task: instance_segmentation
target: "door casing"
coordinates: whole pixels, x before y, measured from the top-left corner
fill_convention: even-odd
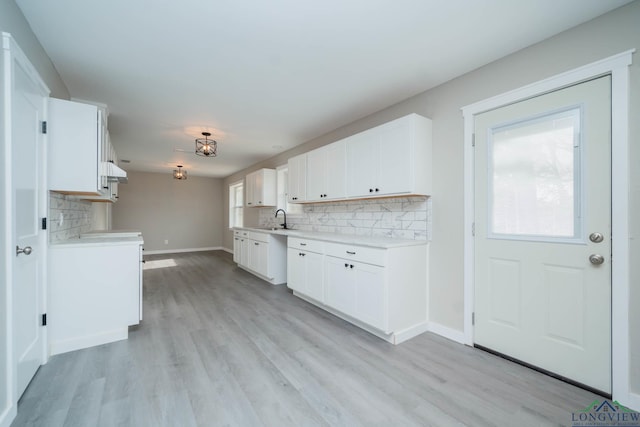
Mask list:
[[[612,210],[615,214],[612,218],[612,254],[616,262],[612,264],[612,306],[617,307],[612,312],[612,396],[622,404],[633,407],[640,407],[640,395],[632,393],[630,389],[629,320],[629,249],[628,245],[629,227],[629,166],[628,155],[629,141],[628,137],[629,70],[635,48],[610,57],[464,107],[462,109],[464,120],[464,237],[464,344],[473,345],[473,326],[472,319],[474,303],[474,255],[475,249],[473,232],[475,203],[474,198],[474,158],[473,139],[475,115],[483,112],[547,93],[603,75],[611,75],[612,83],[612,133],[611,137],[612,151]]]

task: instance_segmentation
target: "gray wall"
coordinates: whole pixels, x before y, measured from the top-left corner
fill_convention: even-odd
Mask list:
[[[175,180],[169,171],[166,173],[128,172],[129,182],[118,186],[119,200],[112,206],[112,229],[129,229],[142,230],[146,251],[192,249],[218,247],[222,246],[223,214],[222,195],[222,179],[189,176],[187,180]],[[163,244],[166,239],[170,244]]]
[[[621,52],[633,48],[640,49],[640,0],[630,4],[453,80],[325,135],[225,179],[225,195],[229,183],[236,181],[247,173],[260,167],[273,167],[285,163],[287,158],[415,111],[433,120],[433,239],[430,251],[430,274],[429,279],[430,321],[459,331],[463,331],[463,175],[463,119],[460,109],[464,106]],[[636,54],[631,68],[630,159],[633,188],[631,204],[632,236],[638,236],[640,229],[640,159],[640,119],[640,60]],[[635,390],[640,391],[640,310],[632,309],[634,318],[631,325],[632,347],[632,383]],[[632,264],[631,281],[632,288],[631,302],[633,308],[640,304],[640,265],[636,261]],[[632,260],[640,260],[640,242],[632,237],[630,242]],[[229,249],[232,245],[232,234],[226,231],[223,244]],[[252,225],[257,220],[251,210],[247,216],[247,224]]]
[[[38,71],[45,82],[50,88],[52,95],[62,98],[69,98],[69,92],[51,62],[44,50],[31,30],[20,10],[12,0],[0,0],[0,31],[10,33]],[[8,345],[10,336],[7,326],[7,317],[9,302],[7,297],[8,287],[8,280],[6,280],[7,258],[5,251],[5,245],[1,245],[0,250],[0,415],[12,404],[17,402],[9,402],[9,384],[7,375],[10,368],[7,358]],[[4,224],[7,210],[12,208],[8,205],[9,195],[5,192],[4,185],[0,185],[0,224]],[[0,88],[0,130],[0,139],[4,137],[4,113],[2,109],[4,104],[4,94]],[[5,160],[4,149],[6,143],[3,138],[0,143],[0,163],[3,174],[8,174],[11,170],[4,167]],[[6,242],[8,238],[5,234],[4,227],[0,227],[0,242]]]
[[[22,50],[27,56],[51,91],[51,96],[56,98],[69,99],[70,95],[68,90],[47,54],[31,29],[28,23],[20,10],[13,0],[0,0],[0,31],[6,32],[10,33]]]

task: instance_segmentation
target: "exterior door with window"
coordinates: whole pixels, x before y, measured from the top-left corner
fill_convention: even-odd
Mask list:
[[[476,344],[606,393],[611,391],[611,79],[606,76],[480,114],[475,117],[475,316],[474,340]]]

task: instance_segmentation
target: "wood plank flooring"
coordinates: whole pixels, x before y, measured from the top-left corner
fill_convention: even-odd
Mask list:
[[[429,332],[395,347],[293,296],[286,286],[272,286],[237,268],[226,252],[211,252],[147,256],[147,268],[174,260],[175,266],[144,270],[144,322],[130,331],[128,340],[52,357],[38,372],[19,403],[18,416],[12,426],[412,426],[528,426],[571,425],[571,414],[601,397],[484,352],[457,344]]]

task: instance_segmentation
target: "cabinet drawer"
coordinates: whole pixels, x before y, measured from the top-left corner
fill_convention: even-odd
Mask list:
[[[352,245],[332,243],[325,243],[325,253],[332,256],[364,263],[375,265],[384,266],[386,262],[386,250],[374,248]]]
[[[256,241],[267,243],[269,243],[269,239],[270,235],[266,233],[253,232],[249,232],[249,238]]]
[[[248,237],[249,232],[245,230],[234,230],[234,236],[239,237]]]
[[[290,248],[303,250],[313,252],[320,253],[324,253],[324,247],[325,243],[321,241],[298,238],[288,237],[288,247]]]

